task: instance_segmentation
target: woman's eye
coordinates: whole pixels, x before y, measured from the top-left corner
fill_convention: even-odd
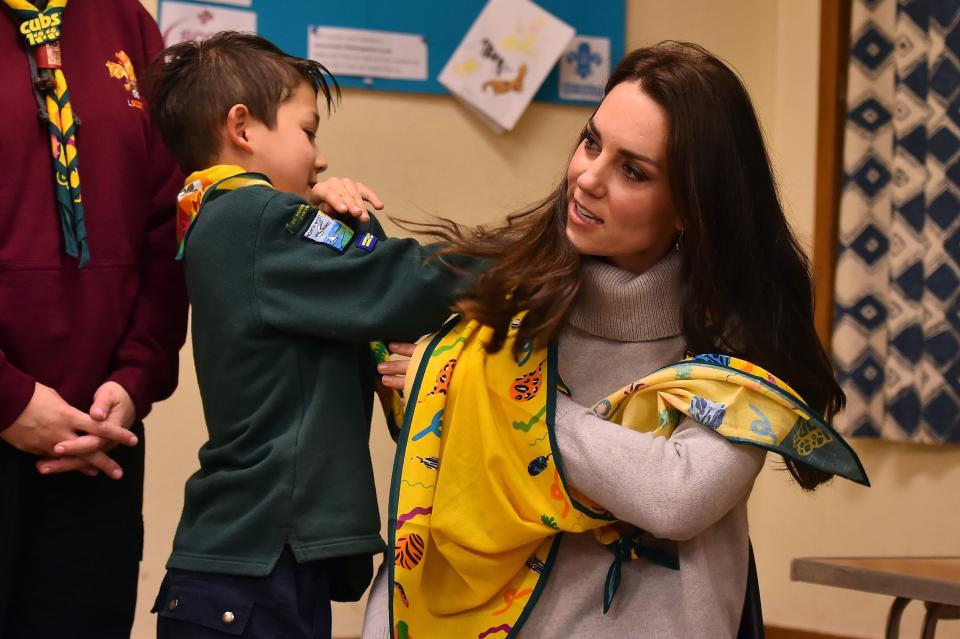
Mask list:
[[[598,146],[595,139],[588,133],[584,133],[583,138],[583,144],[585,149],[590,150],[597,150]]]
[[[624,171],[627,178],[633,181],[643,181],[647,179],[646,174],[632,166],[628,164],[624,166]]]
[[[316,137],[316,133],[310,130],[306,129],[304,129],[305,134],[306,134],[308,139],[310,142],[314,142]]]

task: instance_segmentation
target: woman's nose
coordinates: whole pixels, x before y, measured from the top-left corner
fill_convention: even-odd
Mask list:
[[[602,171],[598,163],[594,162],[589,165],[577,178],[577,186],[583,191],[593,196],[598,197],[603,194],[603,186]]]

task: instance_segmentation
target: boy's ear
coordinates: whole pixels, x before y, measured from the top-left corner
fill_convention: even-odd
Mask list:
[[[249,110],[244,104],[235,104],[228,111],[226,123],[226,140],[229,145],[234,146],[246,152],[253,152],[248,137],[248,130],[252,121]]]

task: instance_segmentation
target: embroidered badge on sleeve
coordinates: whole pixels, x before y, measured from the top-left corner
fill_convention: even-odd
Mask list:
[[[297,208],[294,214],[285,225],[286,232],[292,235],[297,233],[309,214],[315,210],[310,206],[306,204],[300,204]]]
[[[342,253],[349,244],[354,234],[348,227],[319,211],[318,211],[304,234],[305,238],[317,243],[326,245]]]
[[[369,233],[364,233],[357,241],[355,245],[360,248],[368,252],[372,252],[377,244],[377,238],[373,235]]]

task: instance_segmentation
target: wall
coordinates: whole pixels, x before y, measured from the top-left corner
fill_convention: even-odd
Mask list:
[[[869,491],[844,482],[810,495],[800,492],[771,461],[761,475],[749,507],[768,623],[861,637],[881,635],[887,601],[882,597],[789,582],[789,561],[795,556],[897,554],[958,554],[960,519],[954,488],[960,485],[960,447],[929,448],[857,441],[856,446],[875,484]],[[590,109],[534,104],[514,132],[496,138],[451,99],[434,96],[347,91],[340,110],[321,125],[318,142],[329,158],[331,175],[346,175],[364,180],[379,192],[391,214],[410,217],[432,212],[470,223],[489,222],[546,194],[562,173],[565,159]],[[728,60],[743,76],[761,117],[793,225],[808,244],[812,238],[819,3],[814,0],[674,0],[670,2],[628,0],[628,46],[633,47],[668,38],[697,41]],[[149,419],[145,515],[147,531],[135,638],[153,637],[154,618],[147,614],[160,581],[181,505],[183,480],[197,467],[196,451],[203,441],[202,419],[190,345],[183,348],[181,386],[172,399],[158,406]],[[371,441],[382,501],[385,505],[393,449],[381,419],[376,420]],[[336,606],[334,636],[356,636],[362,616],[362,604]],[[940,637],[959,637],[960,624],[945,622]],[[917,611],[907,611],[907,634],[917,634]],[[155,1],[143,0],[154,11]]]
[[[770,462],[757,484],[750,503],[751,528],[759,567],[767,623],[861,637],[882,637],[890,598],[789,581],[789,559],[800,556],[960,555],[960,514],[956,509],[960,479],[960,446],[922,446],[860,440],[853,442],[874,484],[869,490],[841,480],[810,495],[800,491]],[[812,237],[813,224],[819,20],[819,3],[811,0],[782,0],[778,1],[776,63],[771,145],[783,192],[796,229],[809,245]],[[904,614],[902,636],[919,636],[923,607],[914,603]],[[942,622],[937,637],[960,638],[960,622]]]

